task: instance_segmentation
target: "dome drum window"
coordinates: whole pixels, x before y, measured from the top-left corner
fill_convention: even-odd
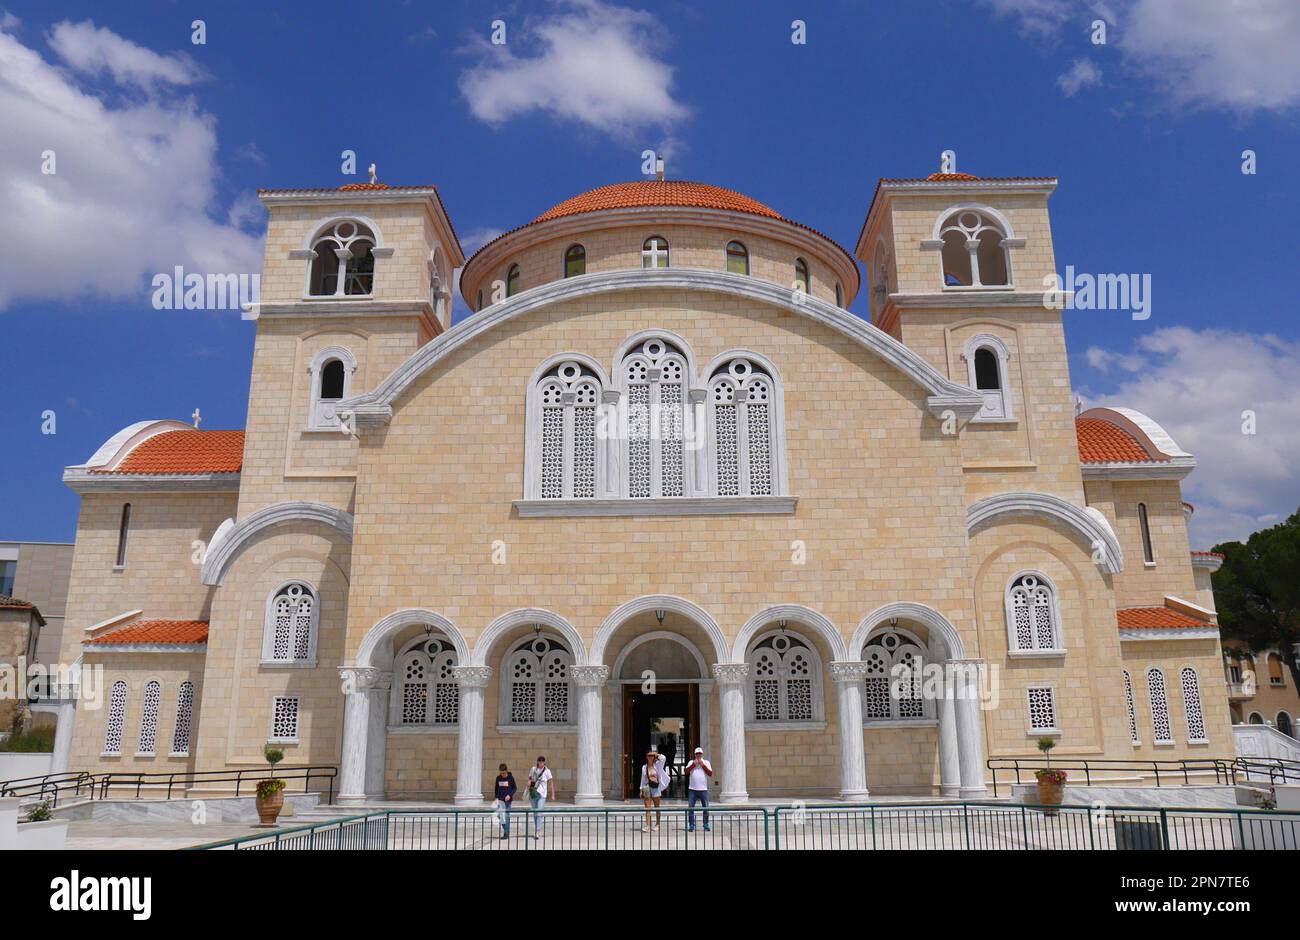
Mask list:
[[[349,218],[334,223],[311,244],[312,257],[308,273],[308,295],[314,297],[369,296],[373,294],[376,250],[376,238],[368,227]]]
[[[586,254],[585,247],[580,244],[574,244],[566,250],[564,258],[564,278],[579,276],[586,273]]]
[[[729,241],[726,246],[725,252],[726,256],[726,270],[730,273],[746,275],[750,273],[748,249],[740,241]]]
[[[668,241],[658,235],[646,239],[643,245],[642,254],[643,268],[651,269],[666,268],[670,266],[670,257]]]

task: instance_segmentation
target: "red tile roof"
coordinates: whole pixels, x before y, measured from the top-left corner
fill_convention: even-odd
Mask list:
[[[1170,458],[1162,455],[1153,459],[1136,439],[1125,430],[1110,422],[1095,418],[1080,418],[1075,421],[1081,462],[1086,463],[1133,462],[1146,463],[1166,461]]]
[[[1119,629],[1167,629],[1214,628],[1215,624],[1188,616],[1166,607],[1136,607],[1117,610],[1117,617]]]
[[[379,183],[378,182],[372,183],[367,182],[365,183],[356,183],[346,184],[338,187],[338,191],[362,191],[387,190],[392,188],[389,184]]]
[[[1191,551],[1191,556],[1199,558],[1213,558],[1224,559],[1226,554],[1210,551]]]
[[[46,622],[35,605],[30,602],[22,600],[6,595],[0,594],[0,609],[8,609],[25,610],[32,611],[42,626]]]
[[[195,430],[168,431],[149,438],[134,448],[114,470],[97,470],[96,473],[141,474],[181,474],[238,473],[241,469],[245,433],[241,430]]]
[[[565,200],[538,216],[534,223],[591,212],[614,209],[660,206],[696,207],[741,212],[776,219],[784,218],[769,207],[749,197],[729,189],[697,182],[673,180],[643,180],[609,185],[588,191]]]
[[[86,641],[86,645],[192,645],[207,643],[209,621],[189,620],[159,620],[138,620],[120,628]]]

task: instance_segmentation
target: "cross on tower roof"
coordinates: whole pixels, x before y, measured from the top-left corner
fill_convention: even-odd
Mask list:
[[[201,419],[201,414],[199,409],[197,406],[191,416],[194,428],[197,429],[200,427]]]

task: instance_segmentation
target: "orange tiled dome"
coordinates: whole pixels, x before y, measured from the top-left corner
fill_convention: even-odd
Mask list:
[[[729,189],[697,182],[670,180],[644,180],[612,184],[588,191],[565,200],[538,216],[533,223],[604,210],[660,206],[691,207],[734,211],[783,220],[781,215],[758,201]]]

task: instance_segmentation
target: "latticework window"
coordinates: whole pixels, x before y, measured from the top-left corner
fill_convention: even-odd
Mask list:
[[[1123,678],[1128,720],[1130,728],[1131,740],[1135,747],[1141,744],[1138,732],[1133,690],[1130,672],[1123,670]]]
[[[868,666],[863,689],[863,714],[866,721],[872,722],[927,718],[929,714],[922,690],[924,652],[916,638],[904,632],[889,628],[871,636],[864,647],[862,657]]]
[[[751,649],[748,659],[749,669],[749,719],[758,724],[769,722],[810,722],[820,720],[820,661],[810,644],[797,635],[781,632],[762,637]]]
[[[272,718],[270,740],[275,741],[296,741],[298,737],[299,698],[295,696],[276,696],[273,700]]]
[[[1007,614],[1009,626],[1011,649],[1017,651],[1044,650],[1057,650],[1061,648],[1056,599],[1051,585],[1040,574],[1025,574],[1013,581],[1007,593]]]
[[[315,597],[310,587],[300,582],[291,582],[280,589],[272,598],[268,606],[264,643],[263,660],[270,662],[311,662],[315,651],[315,633],[319,614]]]
[[[1180,676],[1188,738],[1190,743],[1202,743],[1207,741],[1206,727],[1201,698],[1198,675],[1192,667],[1184,667]]]
[[[458,721],[459,689],[453,671],[457,664],[455,651],[451,644],[440,638],[422,636],[408,644],[395,660],[394,701],[389,712],[396,715],[398,724],[409,726],[431,725],[436,726],[455,725]]]
[[[685,428],[688,379],[687,360],[683,353],[665,340],[653,338],[642,343],[625,356],[620,366],[627,397],[626,495],[633,498],[686,496]]]
[[[1029,727],[1031,731],[1057,731],[1054,689],[1046,687],[1034,687],[1027,690],[1029,719]]]
[[[544,499],[577,498],[594,498],[598,493],[600,466],[600,441],[597,434],[598,414],[603,390],[599,377],[577,361],[565,361],[548,371],[539,381],[536,391],[537,405],[540,409],[540,422],[535,432],[539,437],[537,443],[539,491],[534,495]]]
[[[501,713],[508,718],[504,723],[515,725],[562,725],[571,723],[571,668],[574,660],[568,649],[555,638],[543,635],[523,641],[506,659],[501,686],[503,700]]]
[[[1172,744],[1173,740],[1165,681],[1162,671],[1155,666],[1147,670],[1147,682],[1154,732],[1154,739],[1156,744]]]
[[[120,755],[122,751],[123,734],[127,699],[127,686],[125,681],[119,680],[114,682],[110,692],[107,716],[104,750],[105,755]]]
[[[150,680],[145,686],[137,752],[141,755],[153,755],[156,749],[157,733],[161,700],[161,686],[158,680]]]
[[[188,680],[182,682],[178,688],[176,718],[171,750],[172,756],[187,756],[190,749],[190,742],[194,700],[194,684]]]
[[[721,364],[710,377],[709,396],[713,434],[713,490],[717,496],[771,495],[776,492],[774,461],[776,430],[776,391],[774,379],[750,359],[739,357]]]

